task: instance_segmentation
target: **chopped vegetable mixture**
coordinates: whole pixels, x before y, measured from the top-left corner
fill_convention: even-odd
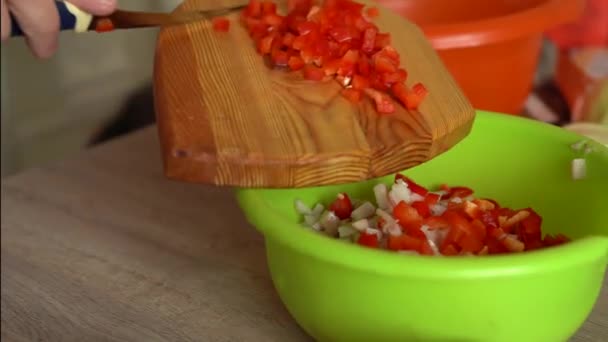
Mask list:
[[[339,193],[336,198],[327,208],[320,203],[311,208],[298,199],[295,203],[296,209],[303,217],[305,226],[330,236],[368,247],[385,249],[402,252],[429,255],[479,255],[513,253],[533,250],[558,245],[571,240],[562,234],[543,236],[541,229],[542,217],[531,208],[517,210],[501,207],[495,200],[475,198],[473,190],[466,187],[442,185],[438,191],[431,191],[398,173],[390,189],[384,184],[378,184],[374,188],[376,203],[355,201],[345,193]]]
[[[277,5],[271,1],[251,0],[241,16],[241,21],[254,41],[258,52],[269,59],[272,66],[300,72],[306,80],[319,81],[334,79],[343,87],[342,94],[347,100],[357,103],[366,97],[373,101],[378,113],[393,113],[395,109],[394,99],[410,110],[417,109],[429,92],[423,84],[417,83],[410,88],[405,85],[408,75],[407,71],[400,65],[400,55],[391,44],[391,34],[381,32],[371,20],[380,14],[378,8],[367,8],[362,4],[349,0],[326,0],[319,4],[312,0],[288,0],[288,12],[285,16],[277,13]],[[220,31],[229,29],[224,22],[215,21],[214,28]]]

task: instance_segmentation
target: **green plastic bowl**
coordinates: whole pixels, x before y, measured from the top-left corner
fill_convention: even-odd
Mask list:
[[[599,144],[594,145],[596,152],[587,157],[587,179],[574,181],[570,177],[570,162],[575,156],[569,145],[584,138],[559,128],[527,119],[479,111],[471,134],[451,150],[432,160],[405,172],[423,185],[434,186],[443,183],[472,186],[479,195],[495,198],[505,205],[520,208],[532,206],[544,217],[544,232],[565,233],[576,240],[563,246],[514,255],[474,257],[429,257],[399,254],[365,248],[335,240],[301,227],[293,203],[297,197],[310,204],[333,199],[338,191],[346,191],[356,197],[372,199],[372,185],[381,182],[391,182],[393,176],[354,184],[300,189],[245,189],[237,191],[238,200],[248,219],[265,237],[268,262],[273,282],[282,301],[300,326],[318,341],[329,342],[381,341],[470,342],[480,341],[503,342],[542,342],[565,341],[577,331],[589,314],[599,294],[608,262],[608,150]]]

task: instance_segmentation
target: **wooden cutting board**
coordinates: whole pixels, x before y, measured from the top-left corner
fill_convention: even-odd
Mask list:
[[[239,13],[230,13],[231,27],[228,33],[213,32],[210,21],[200,21],[185,25],[164,28],[160,31],[155,58],[154,89],[157,119],[166,176],[176,180],[243,187],[304,187],[360,181],[401,171],[429,160],[453,146],[467,135],[474,119],[474,110],[417,26],[381,7],[380,16],[374,20],[382,32],[391,32],[393,45],[401,53],[402,63],[409,74],[407,86],[421,81],[431,92],[417,111],[406,111],[401,105],[393,115],[379,115],[369,99],[354,105],[340,95],[340,86],[334,81],[323,83],[306,81],[292,73],[268,69],[239,20]],[[236,1],[186,0],[176,11],[234,6]],[[373,1],[358,1],[375,7]]]

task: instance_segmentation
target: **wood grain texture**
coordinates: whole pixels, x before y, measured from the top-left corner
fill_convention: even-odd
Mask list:
[[[1,246],[1,338],[3,342],[31,341],[60,342],[134,341],[200,341],[287,342],[312,341],[295,324],[281,304],[273,288],[265,262],[263,238],[245,222],[229,189],[169,181],[161,172],[157,135],[153,129],[147,130],[98,148],[73,160],[24,173],[2,181]],[[571,342],[602,342],[608,335],[608,277],[593,312]]]
[[[340,87],[335,81],[320,83],[305,81],[297,74],[269,69],[255,50],[252,40],[241,26],[236,12],[229,16],[232,23],[229,33],[214,32],[208,20],[162,29],[158,39],[155,63],[155,102],[166,176],[176,180],[247,187],[297,187],[352,182],[381,176],[412,167],[430,159],[447,150],[467,135],[474,119],[473,109],[418,28],[394,14],[383,9],[376,22],[381,30],[393,34],[393,44],[402,56],[402,62],[409,74],[407,85],[422,81],[431,92],[418,111],[406,112],[401,106],[394,115],[378,115],[369,99],[355,106],[339,95]],[[177,11],[188,11],[208,5],[209,0],[187,0]]]

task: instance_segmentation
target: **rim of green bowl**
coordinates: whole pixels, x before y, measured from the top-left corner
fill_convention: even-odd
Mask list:
[[[594,261],[603,258],[608,262],[608,236],[591,236],[578,239],[566,244],[546,249],[516,254],[486,256],[482,257],[432,257],[397,253],[367,248],[330,238],[307,229],[302,229],[298,223],[279,213],[268,206],[258,189],[236,189],[236,196],[248,219],[267,239],[273,240],[311,257],[348,267],[379,274],[400,275],[416,278],[485,277],[502,276],[549,272],[559,269]],[[519,120],[526,125],[543,125],[545,129],[563,130],[546,124],[523,118],[487,112],[478,111],[478,116],[493,120]],[[565,131],[562,134],[568,134],[586,139],[578,134]],[[605,154],[608,161],[608,148]]]

